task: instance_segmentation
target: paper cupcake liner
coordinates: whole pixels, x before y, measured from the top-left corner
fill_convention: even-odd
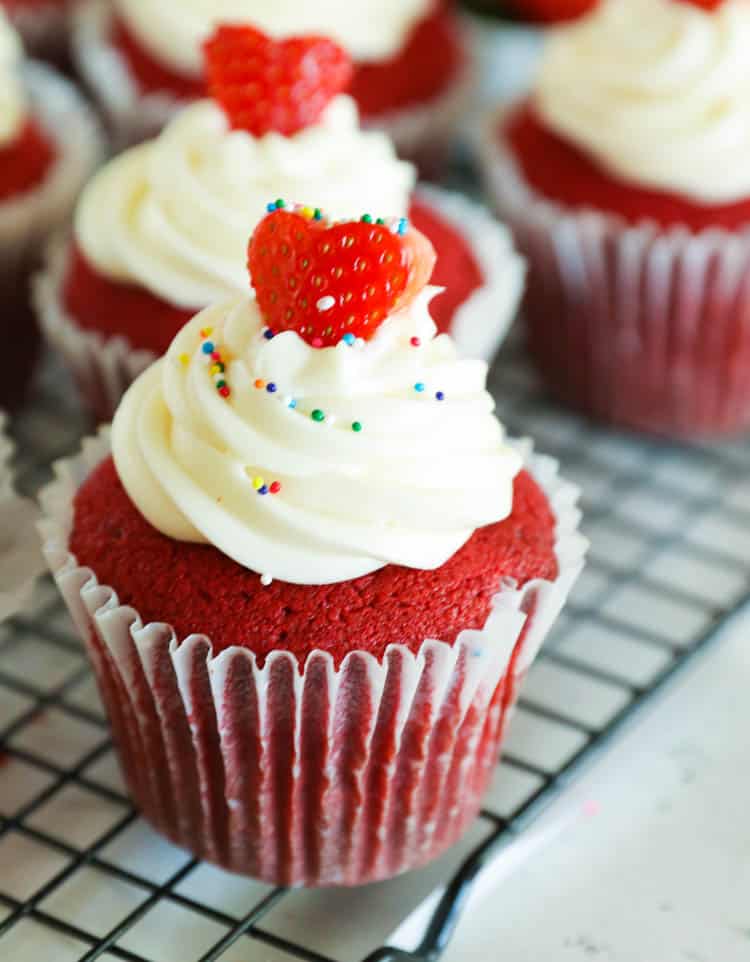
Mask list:
[[[81,455],[56,467],[56,480],[42,493],[44,553],[73,618],[89,650],[130,791],[143,814],[171,840],[228,869],[282,885],[356,885],[389,877],[426,863],[459,838],[478,811],[482,794],[497,761],[499,733],[517,694],[517,682],[530,665],[582,567],[586,544],[578,532],[577,491],[558,477],[556,462],[527,453],[529,466],[546,489],[558,521],[559,576],[554,583],[538,580],[520,589],[507,580],[495,598],[492,614],[481,631],[463,631],[454,645],[427,639],[416,656],[403,645],[391,645],[381,663],[365,652],[353,650],[336,670],[330,654],[314,651],[302,667],[289,652],[275,651],[260,667],[253,654],[236,646],[214,656],[210,639],[195,634],[180,642],[166,624],[147,624],[68,552],[75,493],[88,474],[110,452],[107,431],[85,442]]]
[[[45,568],[34,526],[39,517],[39,511],[31,500],[20,497],[15,491],[12,464],[15,448],[6,433],[8,424],[6,415],[0,410],[0,622],[21,610],[31,597],[35,581]]]
[[[39,334],[31,307],[30,276],[40,261],[45,238],[69,218],[79,191],[94,168],[102,151],[101,137],[93,115],[70,83],[42,64],[27,63],[24,72],[34,115],[55,140],[59,153],[56,163],[42,185],[18,198],[0,204],[0,296],[3,308],[0,317],[0,334],[14,346],[14,366],[6,374],[0,387],[0,405],[16,407],[23,398],[39,348]]]
[[[488,189],[501,214],[507,220],[529,262],[529,284],[524,310],[531,354],[550,385],[562,399],[596,418],[621,426],[676,437],[730,433],[748,427],[750,419],[750,229],[735,233],[713,228],[694,234],[685,227],[661,228],[651,221],[631,226],[619,217],[591,210],[572,211],[546,201],[527,186],[510,150],[497,142],[501,116],[494,116],[483,137],[481,154]]]
[[[14,7],[7,11],[10,20],[21,36],[26,50],[30,55],[50,61],[59,66],[65,66],[69,59],[69,28],[70,8],[74,0],[67,4],[34,2],[27,7]]]
[[[416,198],[435,210],[457,231],[462,235],[472,250],[480,267],[485,282],[457,310],[452,320],[450,333],[462,354],[468,357],[481,358],[489,362],[493,360],[517,314],[524,286],[526,267],[523,258],[517,253],[510,231],[481,206],[467,199],[463,195],[433,186],[421,185],[416,190]]]
[[[516,315],[524,281],[525,267],[523,260],[514,250],[510,232],[486,211],[460,195],[434,187],[420,186],[416,197],[434,209],[462,234],[477,258],[486,282],[456,312],[451,329],[460,351],[467,356],[492,360]],[[48,247],[45,269],[34,280],[34,300],[38,317],[46,339],[64,360],[74,377],[85,405],[101,421],[110,421],[126,389],[157,357],[150,351],[133,349],[126,337],[105,338],[97,332],[82,330],[65,309],[62,294],[69,258],[69,240],[58,236]]]
[[[62,294],[62,290],[69,263],[70,242],[67,236],[59,235],[48,245],[45,268],[33,280],[33,296],[38,320],[47,341],[63,360],[73,376],[85,407],[100,423],[111,420],[122,397],[132,382],[156,360],[156,355],[149,351],[134,349],[125,337],[105,337],[98,333],[81,329],[65,310]]]

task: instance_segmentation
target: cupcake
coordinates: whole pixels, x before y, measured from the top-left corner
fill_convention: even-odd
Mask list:
[[[8,424],[6,415],[0,410],[0,622],[20,611],[30,598],[36,577],[40,574],[44,566],[34,528],[39,512],[31,501],[20,497],[16,492],[14,486],[13,458],[14,448],[6,433]]]
[[[486,363],[460,359],[449,335],[439,335],[429,313],[432,250],[424,237],[398,219],[331,224],[313,210],[276,208],[256,228],[248,254],[256,297],[239,296],[199,313],[178,335],[166,355],[134,382],[117,413],[110,438],[106,431],[84,445],[82,456],[62,465],[43,496],[45,555],[91,655],[130,791],[146,819],[174,842],[232,871],[282,885],[355,885],[386,878],[426,863],[459,838],[477,813],[518,688],[582,566],[585,542],[577,533],[576,491],[558,478],[555,463],[507,442],[485,387]]]
[[[73,39],[78,65],[105,111],[120,142],[137,142],[157,133],[181,105],[206,95],[201,45],[219,22],[249,23],[277,38],[304,33],[329,35],[348,51],[356,63],[351,89],[368,124],[388,130],[403,154],[434,160],[449,138],[466,97],[469,71],[460,24],[444,0],[326,0],[314,3],[300,3],[296,0],[223,0],[209,4],[201,0],[166,3],[161,0],[87,0],[77,14]]]
[[[464,351],[492,356],[516,311],[525,272],[508,232],[474,204],[436,188],[414,191],[415,168],[399,159],[384,133],[361,130],[355,101],[340,92],[348,82],[352,66],[345,52],[330,40],[310,37],[276,42],[250,27],[221,27],[207,46],[207,70],[214,99],[195,102],[176,115],[157,139],[129,150],[106,166],[87,187],[77,211],[73,238],[56,247],[37,290],[38,310],[49,339],[67,360],[81,387],[88,407],[108,421],[130,381],[166,349],[178,331],[199,309],[246,289],[245,251],[248,228],[265,216],[268,196],[302,200],[318,197],[333,218],[353,218],[377,207],[396,216],[411,216],[416,226],[431,237],[440,255],[433,282],[448,288],[435,300],[436,319],[441,330],[451,331]],[[309,83],[309,64],[317,60],[320,68]],[[237,63],[248,65],[238,74]]]
[[[742,0],[706,3],[671,0],[604,1],[587,17],[552,35],[532,97],[492,117],[485,134],[482,151],[488,186],[499,209],[511,222],[532,265],[526,313],[530,349],[539,367],[558,397],[596,418],[625,427],[677,437],[737,432],[750,424],[750,321],[747,292],[750,281],[750,168],[746,165],[750,111],[745,93],[750,82],[750,5]]]
[[[17,406],[21,401],[29,381],[38,350],[39,335],[30,304],[28,279],[46,236],[66,219],[71,211],[78,191],[93,169],[99,150],[99,138],[89,112],[71,85],[48,68],[34,63],[22,64],[20,42],[0,10],[0,303],[2,307],[0,330],[5,341],[13,344],[14,361],[0,382],[0,406]]]
[[[19,33],[28,52],[34,56],[49,60],[62,67],[68,64],[69,52],[69,21],[74,0],[0,0],[0,6]]]

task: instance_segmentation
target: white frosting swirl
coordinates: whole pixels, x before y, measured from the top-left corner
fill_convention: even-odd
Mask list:
[[[319,123],[288,138],[272,132],[258,139],[243,131],[232,131],[223,110],[213,101],[201,101],[183,110],[156,140],[127,151],[104,168],[85,190],[76,215],[76,238],[86,256],[100,272],[114,279],[136,283],[180,308],[200,308],[248,289],[246,252],[249,235],[266,212],[267,203],[276,198],[321,206],[331,219],[355,219],[370,210],[389,216],[405,216],[416,177],[413,166],[399,160],[385,134],[360,130],[356,105],[349,97],[340,96],[329,105]]]
[[[22,56],[22,48],[18,36],[11,26],[4,12],[0,6],[0,147],[12,143],[20,131],[26,117],[27,105],[19,73],[19,66]]]
[[[178,0],[115,0],[115,9],[139,40],[156,58],[183,73],[196,76],[202,73],[202,42],[219,23],[250,23],[276,38],[309,34],[324,34],[336,40],[358,61],[374,61],[389,59],[402,48],[415,24],[429,13],[434,0]]]
[[[258,573],[292,583],[326,584],[358,577],[391,563],[432,570],[446,562],[479,527],[504,519],[512,509],[513,480],[521,465],[519,455],[504,443],[504,434],[485,386],[486,363],[459,359],[451,338],[436,333],[427,307],[435,288],[427,289],[411,307],[387,319],[371,341],[316,350],[291,331],[266,340],[256,302],[243,297],[206,310],[181,330],[167,354],[130,387],[112,425],[114,458],[124,486],[145,518],[160,531],[178,540],[210,543],[242,565]],[[204,327],[225,361],[230,398],[221,397],[211,376],[200,332]],[[252,484],[255,477],[282,483],[280,493],[260,495]],[[276,393],[254,385],[257,378],[276,384]],[[326,413],[322,424],[310,417],[315,408]],[[409,344],[414,335],[422,339],[419,348]]]
[[[605,0],[593,14],[571,25],[554,31],[548,44],[536,90],[538,107],[546,124],[595,156],[602,165],[628,182],[684,195],[699,204],[728,203],[750,197],[750,1],[729,0],[710,13],[688,2],[664,0]]]

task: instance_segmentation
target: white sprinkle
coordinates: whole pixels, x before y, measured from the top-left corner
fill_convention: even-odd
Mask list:
[[[318,311],[324,312],[329,310],[335,306],[336,302],[335,297],[328,295],[319,299],[316,304]]]
[[[261,583],[264,587],[268,587],[272,584],[273,578],[267,574],[263,574],[260,579]]]

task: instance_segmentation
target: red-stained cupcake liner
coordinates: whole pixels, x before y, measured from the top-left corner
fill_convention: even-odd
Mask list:
[[[107,0],[84,0],[73,14],[72,43],[76,67],[97,101],[107,121],[117,148],[122,149],[155,136],[185,104],[184,100],[165,92],[144,94],[139,91],[121,54],[109,40],[112,12]],[[382,114],[371,120],[370,125],[383,130],[392,138],[400,155],[416,162],[424,172],[434,173],[440,168],[470,97],[472,82],[472,70],[469,62],[449,90],[428,102]]]
[[[419,186],[415,198],[434,210],[462,235],[472,250],[482,271],[484,282],[456,311],[450,331],[463,355],[492,361],[518,311],[525,276],[525,263],[514,249],[511,233],[484,209],[458,194],[435,187]],[[68,265],[69,241],[61,236],[49,245],[45,270],[34,281],[34,297],[38,318],[48,342],[65,361],[77,384],[84,404],[100,422],[109,421],[127,388],[156,358],[152,352],[134,349],[125,336],[106,338],[96,332],[82,330],[63,306],[62,288]]]
[[[15,447],[6,435],[7,422],[6,415],[0,410],[0,622],[19,611],[30,598],[36,578],[42,572],[44,565],[34,527],[40,512],[33,502],[18,495],[14,487],[13,459]]]
[[[557,519],[558,578],[553,582],[537,580],[519,590],[511,580],[501,586],[484,629],[462,632],[454,645],[427,639],[416,656],[404,645],[391,645],[381,663],[364,651],[351,651],[337,670],[329,653],[313,652],[303,666],[288,652],[276,651],[260,666],[251,652],[234,646],[213,657],[210,639],[196,634],[180,641],[166,624],[144,624],[134,609],[120,605],[114,589],[99,584],[93,571],[79,566],[68,549],[75,493],[88,474],[110,451],[107,432],[85,442],[81,456],[56,466],[56,480],[42,493],[44,554],[89,652],[108,713],[128,786],[138,807],[159,831],[204,859],[273,884],[321,886],[362,884],[396,875],[430,861],[458,839],[476,815],[482,795],[497,762],[500,735],[523,678],[582,568],[587,543],[578,533],[577,490],[558,478],[556,461],[532,455],[530,443],[522,445],[529,467],[546,490]]]
[[[22,400],[39,347],[39,334],[31,307],[29,283],[31,274],[38,266],[46,238],[66,222],[73,209],[78,193],[98,162],[103,151],[101,135],[92,112],[69,82],[47,67],[35,62],[24,65],[24,76],[33,114],[57,145],[58,157],[51,171],[40,186],[15,199],[0,204],[0,295],[3,309],[0,315],[0,334],[13,345],[15,363],[4,377],[0,390],[0,405],[17,406]]]
[[[543,199],[527,184],[511,152],[499,139],[503,114],[494,114],[482,134],[480,152],[487,188],[502,216],[507,220],[529,262],[529,281],[524,311],[531,353],[543,375],[561,399],[598,419],[629,428],[675,437],[707,436],[737,432],[750,426],[750,228],[734,233],[715,228],[694,233],[684,227],[665,229],[649,221],[632,226],[619,217],[592,210],[569,210]]]
[[[60,67],[67,67],[69,63],[69,28],[72,5],[77,0],[69,0],[62,2],[32,2],[28,6],[13,5],[5,9],[9,19],[22,38],[26,51],[31,55],[51,62]]]

